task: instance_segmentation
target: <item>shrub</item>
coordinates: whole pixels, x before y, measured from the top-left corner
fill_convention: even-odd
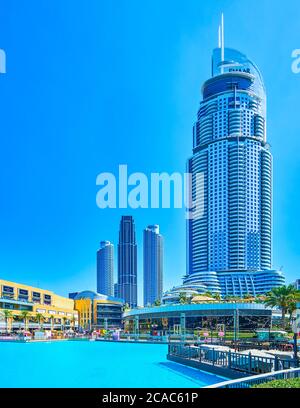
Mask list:
[[[256,385],[252,388],[300,388],[300,378],[296,378],[292,379],[275,380],[268,382]]]

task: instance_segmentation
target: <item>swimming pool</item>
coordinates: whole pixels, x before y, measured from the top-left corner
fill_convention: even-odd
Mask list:
[[[0,342],[0,356],[1,360],[0,381],[0,387],[39,387],[106,387],[110,388],[123,387],[201,387],[223,381],[224,378],[166,360],[167,345],[108,342],[72,341],[63,342],[19,343]]]

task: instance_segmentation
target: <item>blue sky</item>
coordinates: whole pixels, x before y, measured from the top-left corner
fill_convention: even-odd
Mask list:
[[[289,281],[300,277],[299,213],[300,191],[300,157],[299,112],[300,76],[291,72],[291,51],[300,47],[300,4],[296,1],[275,2],[270,0],[234,1],[164,0],[89,1],[63,0],[19,2],[2,1],[0,12],[0,45],[7,53],[7,74],[0,76],[1,163],[0,182],[1,193],[0,210],[0,277],[52,289],[64,295],[71,291],[96,288],[95,257],[100,240],[107,239],[117,244],[119,221],[121,214],[132,214],[136,221],[138,244],[138,274],[140,290],[142,286],[142,230],[147,224],[158,223],[165,238],[165,289],[180,282],[185,272],[185,222],[183,209],[100,210],[95,203],[97,174],[104,171],[116,172],[120,163],[128,164],[128,172],[184,172],[186,160],[192,151],[192,129],[200,99],[200,86],[210,76],[211,52],[217,44],[217,30],[222,10],[225,16],[225,44],[244,52],[257,63],[264,77],[268,99],[268,136],[274,159],[273,261],[275,267],[283,267]]]

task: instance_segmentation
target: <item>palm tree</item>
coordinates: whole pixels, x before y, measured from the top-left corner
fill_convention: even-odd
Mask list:
[[[54,326],[54,320],[55,318],[52,314],[50,318],[51,324],[51,329],[53,332]]]
[[[154,305],[157,306],[161,306],[161,302],[158,298],[156,301],[155,299]]]
[[[6,333],[8,333],[8,324],[9,320],[13,318],[13,314],[11,310],[4,310],[3,313],[2,313],[5,320],[6,326]]]
[[[289,319],[290,323],[292,321],[294,312],[298,309],[297,308],[296,302],[291,302],[287,310],[287,311],[289,315]]]
[[[40,313],[36,313],[35,317],[37,321],[39,323],[39,327],[41,330],[41,325],[44,320],[44,316]]]
[[[212,295],[213,298],[219,301],[222,299],[220,293],[216,293]]]
[[[76,320],[74,316],[72,316],[71,320],[70,320],[74,329],[75,325]]]
[[[187,304],[188,302],[188,298],[185,292],[181,292],[180,294],[179,292],[179,303],[183,304]]]
[[[31,315],[28,311],[24,310],[23,310],[20,315],[20,316],[22,320],[23,322],[24,320],[24,326],[25,330],[27,330],[27,326],[28,320],[29,319]]]
[[[278,307],[281,309],[282,317],[282,328],[285,329],[285,316],[287,312],[295,307],[295,303],[300,299],[300,291],[296,289],[292,284],[287,286],[282,286],[277,288],[273,288],[266,296],[264,303],[268,306],[273,307]]]
[[[266,299],[266,295],[257,295],[259,296],[255,296],[255,298],[254,302],[257,303],[264,303]]]
[[[131,309],[129,304],[127,303],[126,302],[123,308],[123,311],[129,311]]]
[[[64,332],[66,323],[67,322],[67,318],[65,317],[63,317],[62,320],[63,323],[62,328],[63,333]]]

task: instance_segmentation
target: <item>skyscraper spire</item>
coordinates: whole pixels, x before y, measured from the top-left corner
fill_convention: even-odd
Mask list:
[[[221,17],[221,63],[223,63],[224,59],[224,16],[222,12]],[[221,73],[223,73],[223,65],[221,65]]]

